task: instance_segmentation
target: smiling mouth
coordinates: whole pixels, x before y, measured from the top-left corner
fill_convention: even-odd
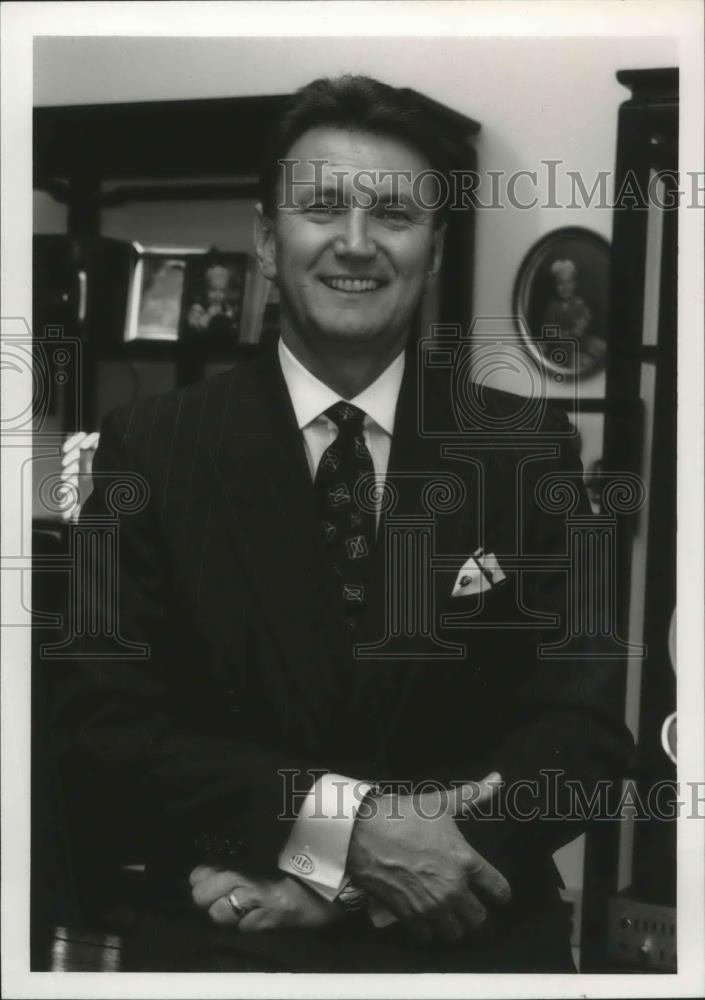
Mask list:
[[[376,279],[368,278],[355,279],[338,277],[325,277],[320,280],[328,287],[339,292],[352,293],[361,293],[372,292],[382,288],[385,283]]]

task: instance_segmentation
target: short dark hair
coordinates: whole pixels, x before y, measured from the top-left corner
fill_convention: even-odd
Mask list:
[[[401,140],[424,156],[431,167],[447,177],[453,158],[453,144],[444,133],[435,115],[415,101],[412,91],[393,87],[367,76],[346,74],[336,78],[319,78],[297,90],[289,99],[273,131],[260,175],[260,196],[265,214],[273,218],[276,203],[280,168],[279,164],[300,136],[311,129],[322,126],[330,126],[360,131]]]

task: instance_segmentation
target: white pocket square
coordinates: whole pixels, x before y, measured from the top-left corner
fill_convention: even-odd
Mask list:
[[[485,553],[481,547],[468,558],[459,571],[452,592],[451,597],[466,596],[483,593],[505,580],[505,576],[494,553]]]

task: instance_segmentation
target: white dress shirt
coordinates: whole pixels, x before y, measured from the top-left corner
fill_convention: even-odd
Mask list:
[[[278,862],[280,870],[304,880],[310,887],[329,900],[334,900],[347,881],[345,870],[352,827],[359,805],[372,786],[367,782],[335,774],[325,774],[316,782],[304,800],[290,835],[279,856]],[[278,346],[279,359],[298,425],[302,433],[311,476],[314,480],[321,456],[338,435],[338,428],[323,412],[341,400],[341,396],[314,376],[280,340]],[[404,368],[403,350],[372,384],[349,401],[364,412],[363,433],[377,476],[386,477],[396,409]],[[386,922],[380,910],[379,916],[371,915],[376,924]]]
[[[282,371],[292,403],[298,426],[302,433],[311,475],[314,479],[322,455],[337,437],[339,429],[323,412],[343,398],[309,372],[284,344],[280,338],[278,349]],[[405,363],[403,350],[375,381],[355,397],[347,401],[364,411],[363,433],[377,476],[386,477],[396,409]]]

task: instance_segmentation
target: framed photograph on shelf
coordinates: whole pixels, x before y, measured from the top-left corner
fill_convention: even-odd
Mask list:
[[[245,253],[232,253],[210,252],[205,255],[189,261],[186,271],[184,287],[182,324],[180,334],[183,339],[206,338],[235,344],[242,339],[242,318],[251,260]]]
[[[515,283],[513,306],[522,343],[527,352],[545,369],[569,379],[578,379],[597,372],[604,366],[607,348],[608,289],[610,257],[610,245],[604,238],[593,231],[577,227],[565,227],[548,234],[532,247],[522,263]]]
[[[134,243],[133,247],[136,252],[128,295],[127,317],[124,338],[126,342],[141,340],[162,341],[178,341],[181,326],[184,288],[188,262],[205,255],[208,251],[190,248],[153,248]]]
[[[165,341],[209,345],[219,349],[237,347],[255,347],[272,338],[278,326],[279,302],[276,288],[263,277],[255,258],[245,253],[225,252],[214,249],[146,247],[134,242],[132,246],[133,258],[127,303],[124,341]]]

